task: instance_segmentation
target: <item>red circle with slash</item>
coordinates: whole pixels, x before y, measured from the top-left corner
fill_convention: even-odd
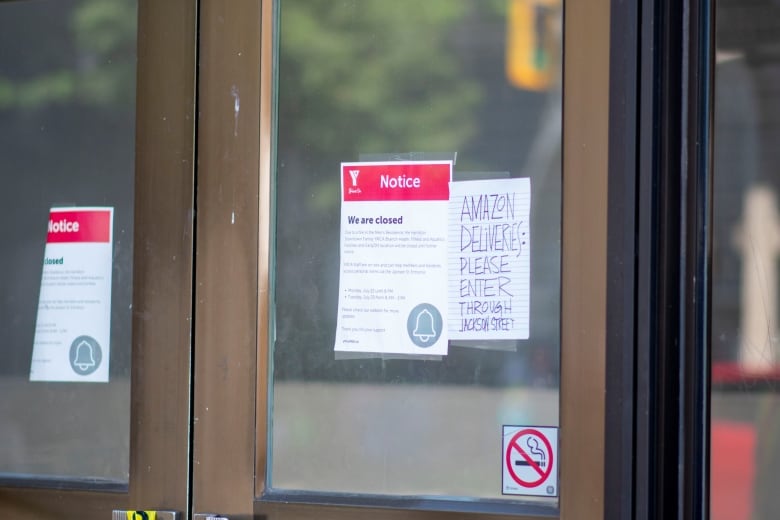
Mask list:
[[[553,464],[553,452],[552,447],[548,439],[542,433],[535,429],[528,428],[515,433],[508,443],[505,456],[505,461],[509,473],[513,480],[523,487],[532,488],[541,485],[551,475]],[[530,435],[539,438],[546,448],[549,455],[544,470],[519,443],[519,439],[525,435]],[[539,478],[535,480],[524,480],[515,472],[513,468],[511,455],[513,450],[517,450],[526,463],[533,471],[539,475]]]

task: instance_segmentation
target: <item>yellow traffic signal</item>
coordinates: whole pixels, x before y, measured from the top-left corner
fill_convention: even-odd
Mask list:
[[[511,84],[522,89],[538,91],[549,89],[558,79],[561,48],[561,0],[510,0],[508,15],[508,22],[506,56],[506,75]]]

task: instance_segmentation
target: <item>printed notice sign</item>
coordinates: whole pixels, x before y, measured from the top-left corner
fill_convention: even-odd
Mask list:
[[[529,333],[530,260],[530,178],[454,182],[450,186],[448,247],[449,251],[449,338],[459,340],[505,340],[528,339]]]
[[[53,208],[50,213],[43,265],[30,376],[31,381],[107,382],[109,377],[113,207],[71,208]]]
[[[449,186],[452,175],[452,161],[427,161],[399,162],[343,163],[341,167],[342,206],[341,215],[339,299],[335,351],[387,354],[446,355],[448,342],[447,323],[448,250],[447,245]]]

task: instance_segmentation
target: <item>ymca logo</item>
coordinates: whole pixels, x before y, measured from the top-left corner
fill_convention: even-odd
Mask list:
[[[359,194],[363,192],[358,186],[358,178],[360,171],[358,170],[348,170],[351,178],[352,185],[348,189],[348,194]]]

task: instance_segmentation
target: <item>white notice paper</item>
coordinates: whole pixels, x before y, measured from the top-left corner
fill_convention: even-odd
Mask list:
[[[504,340],[525,339],[529,337],[530,264],[530,234],[529,221],[531,197],[529,178],[455,182],[450,184],[449,223],[449,338],[460,340]]]
[[[53,208],[50,213],[43,265],[30,376],[30,381],[109,382],[111,299],[113,207],[70,208]]]
[[[449,188],[452,172],[452,161],[398,162],[383,163],[343,163],[341,169],[342,202],[341,217],[339,298],[335,350],[341,352],[418,355],[446,355],[448,343],[447,324],[447,228]]]

